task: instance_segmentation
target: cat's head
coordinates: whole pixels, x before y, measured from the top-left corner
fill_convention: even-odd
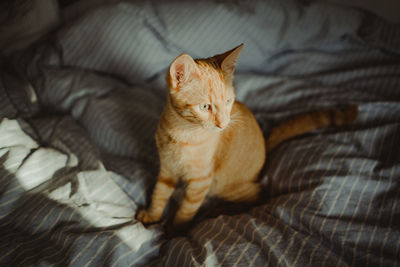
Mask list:
[[[233,76],[235,68],[235,63],[243,46],[242,44],[235,48],[222,54],[210,58],[193,60],[188,54],[183,54],[177,57],[171,64],[167,76],[167,80],[173,105],[176,110],[182,117],[191,122],[210,130],[221,130],[227,127],[230,121],[231,110],[235,99],[235,95],[233,85]]]

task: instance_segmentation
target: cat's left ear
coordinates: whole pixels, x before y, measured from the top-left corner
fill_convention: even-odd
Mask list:
[[[221,68],[225,75],[232,76],[234,72],[236,62],[243,47],[243,44],[240,44],[240,45],[220,55],[216,56]]]
[[[194,60],[190,56],[186,54],[182,54],[176,58],[171,64],[169,70],[169,80],[171,87],[171,91],[176,92],[188,85],[192,79],[196,76],[197,70],[196,64]]]

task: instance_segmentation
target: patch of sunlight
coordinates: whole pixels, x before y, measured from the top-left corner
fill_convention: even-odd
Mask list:
[[[15,120],[10,120],[6,118],[0,122],[0,148],[19,146],[25,147],[29,149],[33,149],[38,147],[38,144],[28,135],[21,129],[19,123]]]
[[[218,264],[218,260],[214,252],[213,246],[212,245],[210,241],[207,241],[204,246],[206,249],[206,258],[204,264],[206,266],[216,266]]]
[[[3,165],[5,169],[14,174],[21,186],[26,190],[30,190],[47,181],[52,178],[56,171],[64,167],[71,167],[77,165],[78,161],[74,155],[69,156],[51,148],[42,148],[28,135],[22,130],[19,124],[16,120],[3,119],[0,124],[0,154],[5,157]]]
[[[77,174],[77,187],[74,191],[70,182],[52,191],[48,196],[53,199],[66,204],[78,211],[81,217],[82,229],[83,233],[87,229],[98,229],[98,231],[112,231],[120,239],[122,243],[128,246],[134,250],[138,250],[143,244],[150,240],[154,239],[158,232],[154,230],[148,230],[140,223],[135,223],[134,216],[137,209],[136,205],[114,181],[111,177],[110,173],[100,164],[98,170],[82,171]]]

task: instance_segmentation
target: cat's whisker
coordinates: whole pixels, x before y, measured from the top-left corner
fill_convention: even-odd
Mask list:
[[[245,125],[246,121],[241,118],[234,118],[232,119],[231,117],[230,123],[228,125],[229,127],[238,126],[240,127]]]

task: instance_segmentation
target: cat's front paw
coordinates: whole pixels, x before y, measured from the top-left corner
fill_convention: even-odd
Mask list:
[[[159,218],[155,218],[155,216],[152,216],[148,210],[144,209],[145,210],[140,210],[135,218],[145,224],[157,223],[155,222],[159,221]]]

